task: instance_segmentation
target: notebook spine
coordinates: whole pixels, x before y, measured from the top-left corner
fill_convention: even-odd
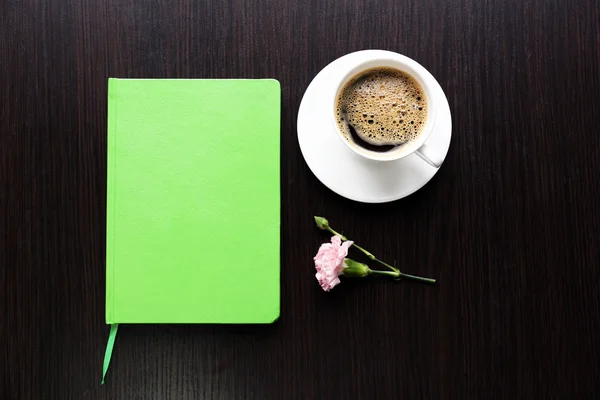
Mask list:
[[[108,89],[107,148],[107,196],[106,219],[106,324],[112,324],[115,322],[114,315],[114,270],[115,248],[115,200],[116,158],[115,148],[116,144],[117,126],[118,86],[118,80],[113,78],[109,78]]]

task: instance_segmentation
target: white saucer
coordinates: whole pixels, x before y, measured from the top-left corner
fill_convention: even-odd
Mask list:
[[[376,56],[396,57],[397,53],[380,50],[365,50],[345,55],[332,62],[317,74],[308,87],[299,106],[297,125],[299,144],[304,158],[314,175],[326,186],[337,194],[352,200],[368,203],[382,203],[400,199],[413,193],[424,186],[439,170],[431,166],[414,153],[397,161],[380,162],[364,159],[349,149],[340,139],[334,129],[331,114],[332,106],[330,98],[326,94],[334,90],[331,86],[338,82],[347,64],[354,64]],[[427,73],[424,79],[429,79],[438,103],[437,119],[434,130],[427,141],[434,151],[438,151],[441,159],[445,159],[450,145],[452,124],[449,104],[441,87],[431,74]]]

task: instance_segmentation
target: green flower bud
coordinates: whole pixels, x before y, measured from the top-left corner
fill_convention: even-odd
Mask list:
[[[314,221],[315,219],[316,224],[320,229],[325,230],[329,229],[329,224],[328,220],[322,217],[316,216],[314,216]]]
[[[349,277],[364,277],[370,274],[371,272],[370,268],[366,265],[347,258],[344,261],[346,267],[342,271],[343,275]]]

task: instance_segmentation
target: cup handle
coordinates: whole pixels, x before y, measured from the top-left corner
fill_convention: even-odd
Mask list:
[[[429,146],[425,143],[418,149],[415,152],[419,157],[432,166],[436,168],[440,167],[443,161],[443,158],[439,157],[431,146]]]

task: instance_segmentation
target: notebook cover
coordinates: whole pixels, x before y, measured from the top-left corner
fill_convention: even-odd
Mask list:
[[[270,323],[279,317],[280,297],[280,86],[277,80],[211,80],[115,79],[109,80],[108,101],[106,323]]]

